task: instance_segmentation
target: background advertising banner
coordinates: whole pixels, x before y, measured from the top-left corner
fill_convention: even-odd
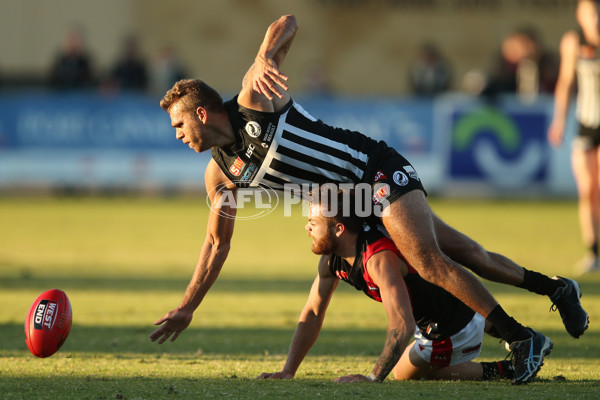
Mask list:
[[[552,116],[552,99],[542,99],[532,103],[523,103],[513,97],[490,103],[454,96],[446,96],[433,99],[297,98],[298,102],[312,115],[331,125],[358,131],[378,140],[383,140],[403,154],[415,167],[429,192],[452,195],[500,195],[519,196],[535,193],[573,195],[575,190],[569,162],[569,145],[557,150],[550,148],[546,139],[546,132]],[[210,158],[209,152],[197,154],[177,141],[168,114],[161,110],[156,99],[141,95],[57,94],[30,93],[13,96],[0,96],[0,189],[10,189],[37,187],[112,188],[133,190],[146,188],[204,190],[204,169]]]

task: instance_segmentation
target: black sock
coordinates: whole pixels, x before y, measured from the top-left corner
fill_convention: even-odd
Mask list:
[[[483,380],[508,379],[512,379],[514,376],[514,370],[512,364],[510,360],[502,360],[504,361],[488,362],[482,362],[480,363],[483,369],[482,381]]]
[[[561,282],[561,281],[553,279],[545,275],[541,274],[537,272],[524,269],[524,278],[523,283],[517,286],[521,288],[527,289],[529,291],[541,295],[545,295],[551,297],[557,292],[555,291],[564,285]]]
[[[590,248],[590,250],[594,256],[598,257],[598,242],[594,242]]]
[[[486,318],[496,329],[500,335],[502,339],[508,343],[512,343],[515,341],[520,341],[525,340],[531,337],[531,334],[528,330],[515,320],[507,315],[500,305],[496,305],[495,307]]]

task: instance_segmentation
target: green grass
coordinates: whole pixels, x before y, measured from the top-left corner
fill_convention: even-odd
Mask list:
[[[212,398],[255,399],[292,398],[296,399],[401,398],[488,399],[518,396],[549,399],[596,398],[600,385],[600,329],[594,323],[600,319],[600,274],[578,278],[585,296],[581,299],[590,314],[591,327],[579,341],[565,333],[558,314],[548,312],[550,300],[521,290],[497,284],[486,284],[508,312],[523,323],[536,327],[552,338],[556,346],[533,384],[517,388],[505,382],[398,382],[389,380],[382,384],[336,384],[330,381],[340,375],[369,372],[383,345],[386,323],[383,307],[346,285],[341,285],[334,296],[321,335],[293,381],[255,381],[260,372],[280,370],[299,314],[316,271],[317,257],[309,251],[310,242],[303,229],[305,221],[298,208],[291,217],[284,217],[281,209],[259,220],[237,221],[231,253],[221,275],[194,316],[193,322],[177,341],[158,345],[147,340],[154,321],[178,304],[190,278],[204,235],[208,210],[203,198],[10,198],[0,199],[0,364],[0,399],[197,399]],[[446,221],[476,239],[487,248],[507,255],[523,265],[550,275],[577,276],[572,266],[582,253],[574,201],[489,201],[432,199],[432,207]],[[42,291],[56,287],[68,292],[74,313],[72,332],[62,349],[52,357],[40,360],[29,353],[24,342],[23,322],[30,304]],[[481,360],[503,359],[506,353],[497,341],[485,338]]]

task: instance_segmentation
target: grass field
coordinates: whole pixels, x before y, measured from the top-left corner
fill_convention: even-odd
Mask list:
[[[281,398],[306,399],[390,398],[495,399],[512,398],[571,399],[598,398],[600,387],[600,301],[600,273],[578,278],[584,293],[582,301],[590,314],[591,327],[579,341],[565,333],[558,313],[549,313],[550,300],[515,288],[494,284],[487,285],[511,315],[549,335],[556,345],[535,382],[518,388],[506,382],[400,382],[388,380],[382,384],[335,384],[331,380],[346,373],[368,373],[382,348],[387,320],[382,307],[347,285],[340,285],[332,301],[321,336],[293,381],[255,381],[260,372],[279,371],[316,270],[317,256],[312,254],[303,228],[305,221],[299,209],[288,219],[278,210],[259,220],[237,221],[231,254],[218,280],[196,313],[191,325],[176,342],[158,345],[149,341],[153,321],[178,305],[193,270],[204,235],[208,210],[203,198],[0,198],[0,371],[0,399],[270,399]],[[574,202],[432,200],[432,207],[445,220],[493,250],[507,255],[523,265],[551,275],[576,276],[572,266],[582,253]],[[64,347],[52,357],[40,360],[29,353],[24,342],[23,324],[29,306],[42,291],[52,288],[64,289],[70,297],[74,316],[71,333]],[[495,339],[485,339],[481,360],[503,359],[507,353]]]

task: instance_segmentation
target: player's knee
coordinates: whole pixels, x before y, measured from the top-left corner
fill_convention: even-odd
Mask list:
[[[394,380],[401,381],[406,381],[418,379],[421,377],[417,375],[412,375],[406,371],[404,371],[399,368],[395,368],[392,372],[392,377],[393,375]]]
[[[393,378],[396,380],[401,381],[405,381],[410,379],[405,375],[395,369],[393,371]]]

